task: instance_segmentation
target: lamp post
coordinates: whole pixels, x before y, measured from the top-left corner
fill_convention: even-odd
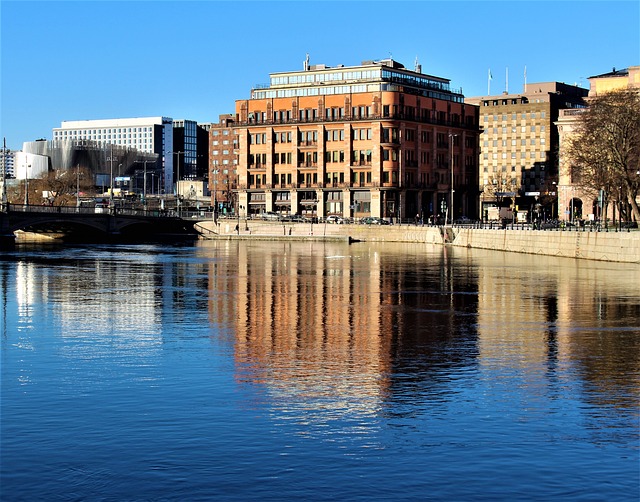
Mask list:
[[[458,136],[457,134],[449,134],[450,141],[451,147],[450,153],[451,159],[451,197],[450,202],[451,222],[452,227],[454,223],[454,156],[453,154],[454,138]]]
[[[80,189],[79,184],[80,180],[79,169],[79,165],[78,163],[76,170],[76,202],[77,212],[79,212],[80,204]]]
[[[142,201],[144,206],[146,206],[146,202],[147,196],[146,198],[147,184],[147,170],[146,166],[148,161],[148,159],[143,160],[145,161],[135,161],[135,163],[143,163],[144,165],[143,178],[143,186]],[[153,174],[152,172],[152,193],[153,191]]]
[[[6,187],[6,157],[7,153],[6,148],[6,139],[3,139],[2,162],[2,188],[1,199],[0,203],[2,212],[6,212],[8,205],[8,201]]]
[[[214,169],[211,174],[214,174],[213,187],[214,185],[214,199],[213,216],[213,220],[215,224],[217,221],[217,214],[218,208],[217,197],[218,169]]]
[[[176,204],[178,215],[180,214],[180,196],[179,192],[180,170],[180,164],[179,160],[180,158],[180,154],[184,154],[187,152],[181,151],[177,151],[179,152],[174,152],[176,155],[177,160],[176,167]]]
[[[110,163],[110,184],[109,205],[109,209],[110,213],[114,213],[114,209],[113,205],[114,203],[113,192],[113,159],[114,161],[113,154],[113,149],[112,145],[110,151],[110,155],[107,159]]]
[[[28,186],[29,180],[28,176],[31,165],[30,164],[26,166],[25,173],[25,189],[24,200],[24,204],[25,210],[29,204],[28,192],[29,190]]]

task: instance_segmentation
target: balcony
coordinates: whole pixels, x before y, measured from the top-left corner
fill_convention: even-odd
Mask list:
[[[342,123],[385,120],[386,121],[401,121],[426,124],[440,125],[444,127],[453,127],[457,129],[464,130],[476,131],[480,130],[480,124],[471,125],[464,123],[447,120],[441,120],[436,118],[414,117],[410,118],[402,114],[397,114],[384,116],[381,114],[371,115],[364,117],[347,115],[340,117],[320,117],[301,119],[297,118],[281,119],[270,119],[263,121],[257,121],[254,119],[243,121],[239,121],[233,125],[238,127],[259,126],[287,125],[298,124]]]

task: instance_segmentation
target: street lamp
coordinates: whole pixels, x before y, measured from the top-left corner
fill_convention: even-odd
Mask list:
[[[0,203],[1,205],[1,211],[4,212],[8,209],[8,200],[6,188],[6,158],[7,154],[6,143],[6,139],[3,139],[2,160],[2,190]]]
[[[143,163],[144,165],[143,178],[143,194],[142,199],[143,205],[147,206],[146,205],[146,201],[147,179],[147,170],[146,166],[148,161],[148,159],[143,160],[145,161],[135,161],[135,163]],[[152,193],[153,191],[153,177],[152,179]]]
[[[188,152],[183,151],[179,151],[177,152],[173,152],[175,153],[177,158],[176,169],[176,205],[179,216],[180,210],[180,202],[179,185],[180,175],[179,177],[180,169],[180,161],[179,163],[180,154],[184,154]]]
[[[114,161],[113,153],[113,149],[112,145],[110,151],[110,155],[107,159],[110,163],[110,183],[109,206],[109,210],[112,214],[114,212],[114,208],[113,206],[114,202],[113,195],[113,159]]]
[[[28,187],[28,183],[29,177],[28,179],[29,171],[29,170],[31,166],[30,164],[26,166],[25,175],[25,187],[24,204],[25,210],[29,204],[28,193],[29,189]]]
[[[451,159],[451,200],[450,204],[451,218],[451,224],[453,227],[454,221],[454,156],[453,154],[454,138],[458,136],[457,134],[449,134],[450,141],[451,147],[450,153]]]
[[[214,169],[211,174],[214,174],[213,187],[214,185],[214,200],[213,215],[213,219],[214,223],[217,222],[217,213],[218,209],[217,196],[218,171],[218,170],[219,169]]]
[[[76,170],[76,200],[77,198],[76,204],[77,210],[79,213],[80,203],[80,189],[79,185],[80,181],[79,169],[79,165],[78,163]]]

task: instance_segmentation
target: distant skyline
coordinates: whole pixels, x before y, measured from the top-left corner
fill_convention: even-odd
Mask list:
[[[136,1],[39,2],[2,0],[0,4],[1,38],[1,134],[10,149],[22,149],[22,142],[51,137],[52,129],[63,121],[160,116],[216,123],[220,114],[235,112],[235,100],[248,98],[254,86],[268,83],[270,73],[302,69],[307,52],[312,64],[356,66],[363,61],[392,58],[412,70],[417,57],[424,73],[450,79],[452,89],[461,89],[466,97],[487,95],[490,70],[492,95],[507,91],[514,93],[523,92],[525,66],[527,83],[556,81],[588,88],[590,76],[640,64],[640,3],[636,0],[610,1],[409,1],[405,2],[355,1]]]

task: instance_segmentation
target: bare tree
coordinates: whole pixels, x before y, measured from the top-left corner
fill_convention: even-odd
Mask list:
[[[94,196],[95,190],[92,173],[86,168],[78,167],[72,170],[57,170],[51,171],[43,178],[34,181],[37,185],[39,191],[48,193],[48,202],[52,205],[75,205],[77,200],[78,195],[84,193],[88,196]]]
[[[640,221],[640,213],[637,202],[637,198],[640,187],[640,91],[632,89],[620,89],[598,96],[590,100],[589,109],[578,117],[578,122],[574,134],[569,138],[566,154],[571,166],[572,181],[584,191],[593,195],[603,193],[607,200],[617,200],[621,203],[625,202],[630,207],[636,221]]]

